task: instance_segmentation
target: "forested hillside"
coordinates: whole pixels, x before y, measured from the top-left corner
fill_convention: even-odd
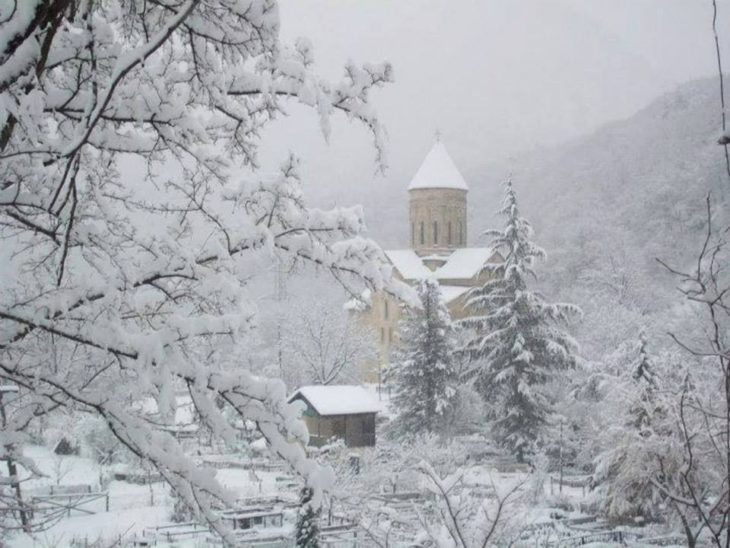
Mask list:
[[[631,118],[612,123],[590,135],[555,148],[534,150],[493,165],[461,166],[469,185],[470,237],[472,244],[484,243],[479,233],[494,225],[502,191],[501,183],[510,173],[522,200],[522,210],[535,226],[537,241],[548,251],[548,262],[540,268],[541,281],[550,295],[581,304],[586,311],[584,345],[586,351],[610,348],[614,341],[605,339],[607,332],[615,334],[617,340],[636,329],[636,324],[650,322],[657,311],[666,311],[675,297],[673,281],[655,259],[659,258],[681,265],[692,257],[700,242],[705,212],[705,196],[711,191],[716,215],[725,215],[730,194],[730,181],[725,170],[722,148],[715,143],[721,129],[717,78],[690,82],[656,100]],[[376,240],[406,245],[407,196],[404,183],[402,187],[390,186],[363,198],[367,221]],[[597,321],[615,323],[615,329],[592,329]],[[377,223],[372,217],[378,211]]]

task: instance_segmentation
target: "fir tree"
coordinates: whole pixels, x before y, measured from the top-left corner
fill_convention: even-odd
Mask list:
[[[319,548],[319,528],[318,524],[319,512],[312,506],[313,490],[309,487],[304,487],[301,492],[300,497],[300,506],[299,513],[296,525],[296,548]]]
[[[510,181],[506,181],[506,194],[500,214],[507,218],[503,230],[490,230],[484,233],[492,238],[491,247],[502,254],[503,262],[484,266],[491,275],[484,285],[470,292],[467,305],[474,315],[462,321],[462,325],[473,330],[465,349],[480,367],[475,371],[477,389],[490,407],[493,421],[492,430],[498,442],[514,452],[521,461],[542,435],[552,409],[551,403],[545,393],[544,387],[559,372],[573,367],[576,362],[576,343],[562,328],[570,317],[580,313],[579,309],[573,305],[548,303],[541,294],[529,289],[528,280],[536,278],[534,267],[536,260],[545,258],[545,251],[531,241],[532,229],[528,221],[519,215],[516,194]]]
[[[401,344],[387,373],[387,380],[393,384],[394,392],[391,400],[398,414],[395,420],[395,431],[403,435],[416,435],[422,433],[441,433],[455,402],[454,337],[453,325],[442,298],[438,282],[431,278],[420,281],[417,287],[421,307],[410,311],[401,324]]]
[[[647,347],[647,339],[644,331],[642,330],[639,336],[638,357],[632,367],[632,377],[635,382],[638,394],[630,408],[630,426],[639,431],[639,433],[650,427],[651,418],[655,411],[657,411],[654,393],[656,386],[656,381],[654,369]]]
[[[623,521],[640,517],[649,520],[658,520],[661,505],[665,497],[652,481],[661,471],[657,470],[657,462],[663,462],[671,469],[672,452],[666,446],[671,446],[672,433],[665,425],[667,417],[656,393],[657,379],[653,362],[648,351],[645,333],[641,331],[639,341],[633,351],[637,357],[630,363],[628,370],[617,382],[619,389],[612,391],[619,396],[614,403],[619,420],[617,424],[609,429],[605,441],[605,450],[597,457],[595,470],[592,480],[602,510],[610,520]]]

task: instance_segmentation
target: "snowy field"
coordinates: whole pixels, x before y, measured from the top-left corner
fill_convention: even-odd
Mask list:
[[[84,510],[94,512],[92,516],[73,509],[69,515],[62,517],[46,531],[39,533],[33,539],[21,534],[9,541],[8,547],[17,548],[83,545],[96,543],[100,546],[110,546],[121,539],[125,543],[143,535],[145,529],[170,523],[172,504],[169,488],[160,482],[149,485],[138,485],[120,481],[110,481],[103,492],[108,494],[108,512],[106,497],[81,505]],[[28,481],[23,487],[29,494],[59,486],[90,486],[93,492],[99,491],[100,466],[90,459],[76,456],[60,456],[43,447],[29,446],[24,452],[31,457],[47,477]],[[231,490],[239,498],[273,495],[277,494],[276,478],[281,476],[281,472],[252,471],[230,468],[218,469],[217,478],[224,487]]]

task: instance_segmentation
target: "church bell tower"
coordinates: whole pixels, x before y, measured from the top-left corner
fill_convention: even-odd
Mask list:
[[[443,253],[466,247],[467,237],[467,220],[466,211],[468,186],[458,170],[442,142],[438,138],[409,185],[410,240],[411,246],[419,256]]]

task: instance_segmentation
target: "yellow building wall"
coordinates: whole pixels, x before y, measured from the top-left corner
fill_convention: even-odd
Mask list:
[[[361,365],[362,379],[364,383],[380,384],[384,383],[383,374],[384,367],[389,363],[391,354],[398,341],[398,325],[402,318],[403,314],[401,303],[393,297],[387,294],[380,292],[372,295],[371,300],[371,305],[365,312],[359,312],[359,318],[364,328],[370,329],[374,335],[377,347],[374,359]]]
[[[393,297],[387,294],[380,292],[372,295],[371,300],[371,305],[366,311],[356,312],[364,328],[370,328],[375,335],[377,347],[376,358],[361,365],[362,383],[381,384],[385,382],[383,374],[399,341],[399,323],[406,312],[403,304]],[[467,317],[472,313],[466,306],[466,296],[465,294],[450,302],[447,306],[452,320],[459,320]],[[442,285],[472,287],[481,286],[493,277],[489,272],[483,271],[477,276],[469,280],[441,280]]]

